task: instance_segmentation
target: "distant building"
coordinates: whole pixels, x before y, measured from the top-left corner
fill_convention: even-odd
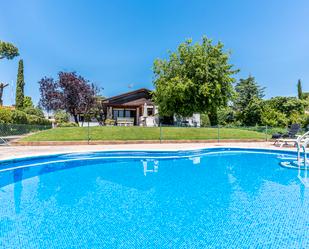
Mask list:
[[[122,94],[108,98],[102,101],[104,116],[108,119],[115,120],[117,125],[130,126],[134,125],[147,126],[157,126],[159,123],[158,111],[155,105],[151,99],[151,91],[147,89],[144,88]]]
[[[137,90],[125,93],[115,96],[109,98],[102,101],[103,110],[104,116],[108,119],[115,121],[116,125],[123,126],[132,126],[134,125],[151,127],[159,125],[159,119],[158,108],[152,100],[151,95],[151,91],[144,88],[142,88]],[[178,125],[183,126],[191,126],[200,127],[200,114],[195,114],[191,117],[187,118],[171,117],[171,120]]]

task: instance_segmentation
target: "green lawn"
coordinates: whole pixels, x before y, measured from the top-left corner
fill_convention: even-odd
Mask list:
[[[160,128],[134,127],[121,127],[113,126],[111,127],[90,127],[89,132],[91,140],[160,140]],[[73,127],[71,128],[58,128],[42,131],[23,138],[23,141],[76,141],[87,140],[88,136],[88,127]],[[218,128],[193,128],[171,127],[162,127],[162,140],[201,140],[218,139]],[[266,137],[265,133],[246,129],[234,128],[220,128],[220,139],[265,139]]]

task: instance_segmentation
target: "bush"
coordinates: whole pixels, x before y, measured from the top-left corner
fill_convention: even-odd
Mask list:
[[[309,114],[305,115],[304,122],[303,123],[303,127],[306,129],[304,130],[309,130],[309,115],[307,115]]]
[[[44,118],[44,114],[42,110],[39,108],[32,107],[28,107],[22,110],[27,114],[32,115],[33,115],[37,116],[41,118]]]
[[[201,126],[203,127],[207,127],[211,126],[210,120],[208,114],[201,114],[200,118],[201,120]]]
[[[289,119],[291,125],[292,124],[296,123],[300,124],[304,124],[306,119],[306,115],[298,113],[299,112],[293,111],[295,112],[292,112]]]
[[[282,113],[266,105],[263,109],[261,119],[262,125],[265,125],[273,127],[286,127],[288,123],[288,120],[286,116]]]
[[[27,114],[25,112],[17,110],[13,110],[12,113],[12,117],[11,122],[14,124],[27,124],[28,122],[27,118]]]
[[[105,125],[115,125],[115,120],[111,119],[106,119],[105,121]]]
[[[12,121],[12,110],[3,108],[0,108],[0,123],[11,123]]]
[[[230,107],[226,107],[218,110],[217,115],[218,120],[218,124],[223,125],[231,124],[231,123],[235,122],[235,114],[234,110]]]
[[[62,122],[64,123],[59,123],[58,122],[57,127],[78,127],[78,124],[77,124],[73,122]]]
[[[50,121],[44,118],[38,117],[40,116],[31,115],[27,115],[27,123],[33,125],[50,125],[51,123]]]
[[[59,110],[55,112],[54,116],[56,123],[69,123],[69,114],[62,110]]]
[[[0,123],[9,124],[22,124],[41,125],[50,125],[51,123],[50,121],[46,119],[39,116],[34,115],[30,115],[22,111],[9,109],[5,108],[0,108]]]

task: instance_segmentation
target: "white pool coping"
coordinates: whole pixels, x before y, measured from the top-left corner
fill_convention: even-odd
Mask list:
[[[257,142],[225,143],[220,143],[183,143],[175,144],[132,144],[110,145],[77,145],[55,146],[0,146],[0,160],[5,160],[30,157],[37,156],[52,155],[66,153],[98,152],[99,151],[170,151],[193,150],[208,148],[224,147],[237,148],[264,149],[277,150],[296,151],[296,147],[277,147],[273,145],[273,142]]]

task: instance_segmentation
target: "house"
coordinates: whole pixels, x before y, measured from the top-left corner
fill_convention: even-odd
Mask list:
[[[130,126],[134,125],[151,127],[159,125],[159,119],[158,108],[152,100],[151,91],[144,88],[122,94],[103,100],[102,103],[104,115],[107,120],[114,120],[117,125],[122,126]],[[185,118],[175,116],[171,117],[172,123],[176,124],[180,126],[191,126],[200,127],[200,114],[195,114],[191,117]]]
[[[152,100],[151,91],[145,88],[142,88],[137,90],[128,92],[105,99],[101,100],[101,109],[100,118],[106,122],[99,122],[96,118],[92,117],[90,122],[86,122],[83,113],[78,114],[77,116],[81,126],[85,125],[94,126],[98,126],[104,123],[107,125],[128,126],[141,126],[152,127],[159,126],[160,120],[163,124],[167,124],[166,121],[170,125],[176,124],[178,126],[189,126],[200,127],[200,114],[195,114],[191,117],[186,118],[180,117],[159,117],[158,108]],[[74,123],[74,117],[70,115],[69,121]],[[49,115],[52,120],[53,116]]]
[[[130,126],[134,125],[143,126],[157,126],[159,123],[158,111],[155,105],[151,99],[151,91],[144,88],[122,94],[108,98],[102,101],[103,111],[105,116],[107,120],[114,120],[117,125],[124,126]]]

